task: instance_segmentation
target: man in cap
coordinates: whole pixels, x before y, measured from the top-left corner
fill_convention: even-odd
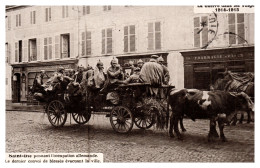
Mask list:
[[[141,70],[144,63],[140,58],[137,63],[137,67],[141,68],[139,69]]]
[[[160,56],[157,60],[158,63],[162,66],[163,70],[164,78],[164,82],[163,83],[167,85],[170,79],[170,77],[168,68],[164,65],[163,66],[164,59]]]
[[[111,66],[108,68],[107,73],[107,79],[104,85],[103,89],[100,90],[103,92],[110,86],[115,83],[122,83],[123,78],[124,80],[124,75],[122,69],[115,58],[114,57],[111,61]]]
[[[135,67],[134,70],[134,72],[130,77],[123,81],[124,84],[133,83],[138,83],[139,81],[140,72],[140,68],[139,67]]]
[[[106,78],[105,74],[103,70],[104,70],[103,63],[99,60],[97,63],[96,67],[94,71],[94,75],[95,87],[98,89],[102,88],[105,82]]]

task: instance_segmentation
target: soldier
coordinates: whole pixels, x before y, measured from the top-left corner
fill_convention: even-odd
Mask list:
[[[103,88],[100,90],[103,92],[105,92],[107,88],[113,84],[118,83],[123,83],[124,76],[123,71],[119,64],[116,62],[118,61],[113,58],[111,61],[111,67],[108,68],[107,73],[107,79],[105,83]]]
[[[133,83],[138,83],[139,81],[140,72],[140,68],[139,67],[135,67],[137,68],[134,68],[134,75],[133,73],[130,77],[123,81],[124,84]]]
[[[144,63],[140,58],[137,63],[137,67],[141,68],[140,69],[140,71]]]
[[[164,59],[161,57],[160,56],[157,60],[157,62],[161,65],[163,69],[164,79],[164,84],[166,84],[167,85],[170,79],[169,71],[167,67],[164,65],[163,66]]]

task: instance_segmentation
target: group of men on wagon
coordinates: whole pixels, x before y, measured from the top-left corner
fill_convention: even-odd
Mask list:
[[[75,86],[79,86],[84,90],[83,93],[84,95],[87,91],[95,94],[98,92],[105,92],[114,85],[118,84],[141,83],[149,83],[153,85],[159,84],[160,85],[164,84],[167,85],[170,79],[169,72],[166,66],[163,65],[164,59],[156,55],[152,55],[150,61],[145,63],[143,60],[139,59],[136,66],[130,65],[131,72],[128,75],[113,57],[110,63],[111,66],[104,73],[104,65],[99,59],[94,70],[90,65],[86,68],[82,67],[78,67],[76,71],[72,69],[67,69],[67,70],[62,67],[57,68],[57,71],[55,71],[50,79],[47,74],[43,69],[40,73],[36,78],[37,84],[40,88],[36,94],[40,95],[44,92],[51,92],[57,89],[58,84],[64,83],[64,86],[69,83]],[[42,82],[45,74],[49,79],[44,83]],[[67,87],[60,87],[59,89],[63,90],[67,90]]]

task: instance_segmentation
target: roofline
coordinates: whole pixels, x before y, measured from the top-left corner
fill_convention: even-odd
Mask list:
[[[5,10],[6,8],[6,12],[9,11],[11,11],[23,8],[30,7],[30,5],[6,5]]]

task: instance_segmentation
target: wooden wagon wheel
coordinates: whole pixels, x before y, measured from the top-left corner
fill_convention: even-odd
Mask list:
[[[66,121],[67,117],[67,112],[65,110],[64,106],[62,102],[58,100],[54,100],[50,102],[47,107],[47,113],[49,122],[55,127],[60,127],[64,125]]]
[[[155,122],[154,120],[151,112],[145,112],[143,113],[142,113],[138,115],[134,118],[134,122],[137,127],[141,129],[147,129],[151,128],[154,124]]]
[[[123,106],[117,106],[113,108],[110,115],[110,121],[111,125],[114,130],[115,131],[119,133],[127,133],[131,131],[133,127],[133,117],[132,113],[127,107]]]
[[[75,122],[79,124],[83,124],[82,125],[88,122],[91,117],[91,112],[89,110],[85,109],[86,110],[80,110],[78,113],[74,112],[73,111],[72,116]]]

